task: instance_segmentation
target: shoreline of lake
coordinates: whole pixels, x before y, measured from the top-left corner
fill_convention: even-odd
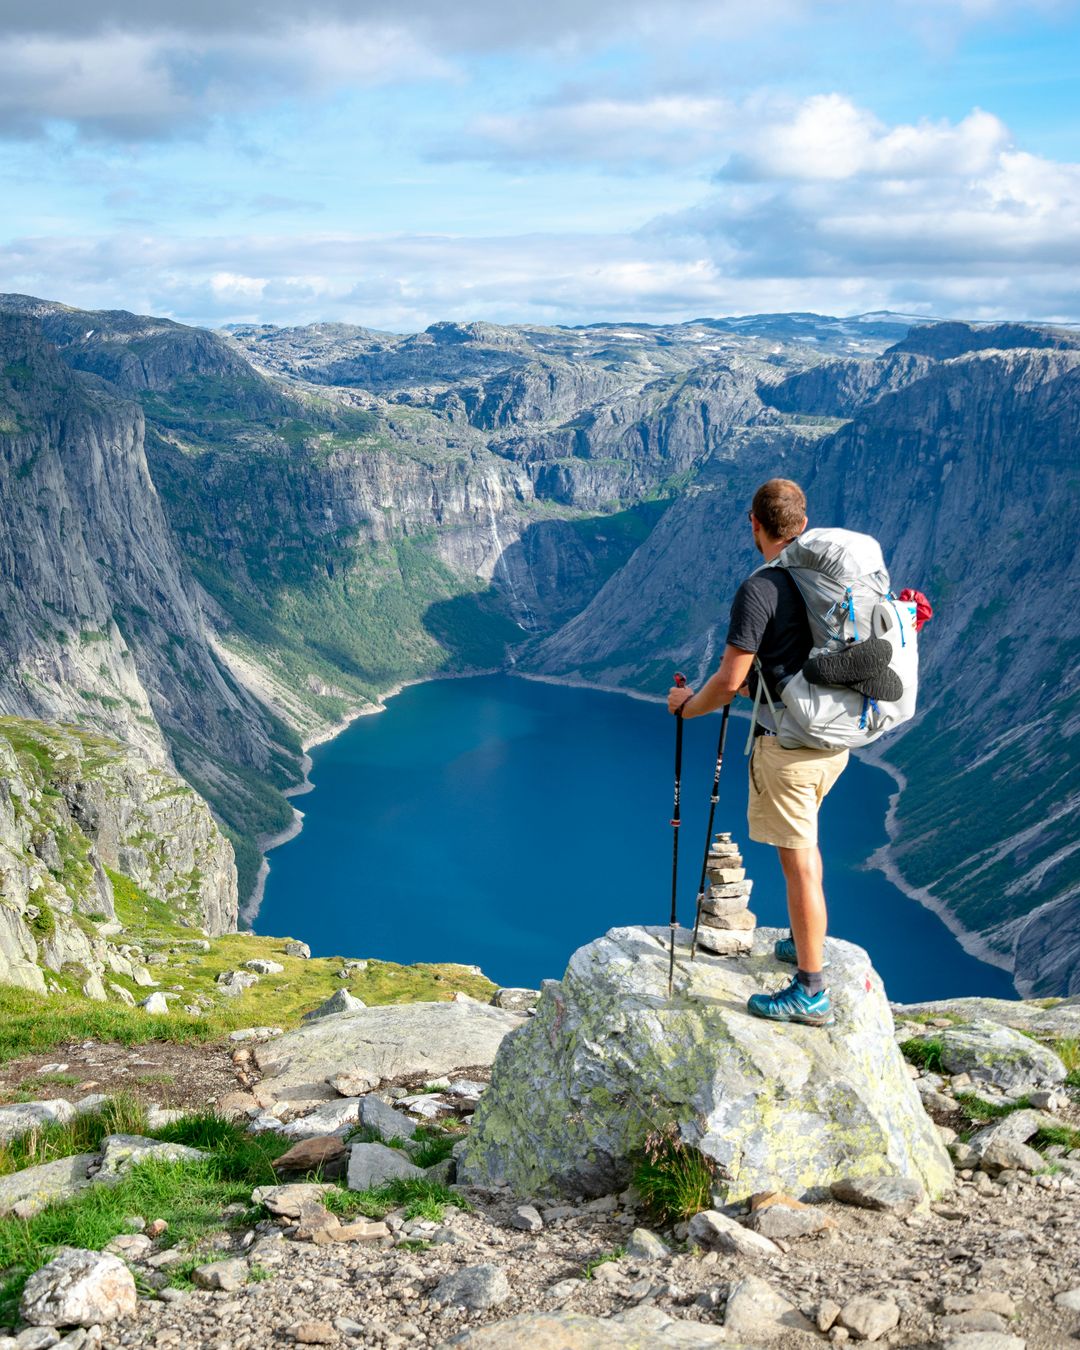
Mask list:
[[[878,872],[903,895],[939,919],[969,956],[1012,977],[1010,965],[999,953],[992,952],[982,938],[968,931],[928,888],[917,887],[905,879],[896,858],[897,807],[906,783],[903,773],[872,747],[861,753],[862,761],[887,773],[896,787],[890,794],[884,820],[886,842],[868,854],[862,865]],[[340,722],[304,740],[303,781],[284,791],[287,797],[302,795],[315,788],[309,777],[311,765],[310,750],[337,738],[361,717],[386,711],[388,703],[407,689],[439,681],[466,679],[500,673],[528,682],[617,695],[640,702],[663,704],[665,697],[581,680],[512,670],[484,670],[419,677],[399,682],[378,696],[378,703],[355,710]],[[304,813],[294,808],[294,818],[286,828],[258,844],[264,855],[255,889],[243,907],[241,917],[249,926],[254,924],[259,914],[270,869],[266,853],[296,838],[303,829]],[[748,721],[749,712],[733,708],[733,715]]]

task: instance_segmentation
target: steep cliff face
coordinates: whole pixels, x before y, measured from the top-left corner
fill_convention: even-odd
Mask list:
[[[216,825],[207,806],[187,784],[140,752],[88,731],[8,717],[0,718],[0,982],[20,984],[44,992],[50,987],[75,987],[93,998],[104,999],[110,978],[120,975],[148,986],[153,982],[123,948],[114,887],[134,884],[151,900],[165,904],[178,922],[219,934],[234,929],[237,915],[236,875],[231,846]]]
[[[286,804],[276,805],[253,775],[282,783],[296,780],[298,757],[268,715],[214,653],[197,592],[166,518],[146,460],[143,411],[96,377],[71,371],[32,318],[0,313],[0,492],[5,506],[0,515],[0,709],[7,713],[97,727],[141,748],[159,763],[175,762],[199,781],[237,831],[266,819],[269,827],[290,817]]]
[[[925,582],[939,612],[923,644],[920,720],[884,745],[883,752],[908,778],[896,810],[900,834],[896,855],[905,879],[930,891],[966,929],[979,934],[990,951],[1015,968],[1022,993],[1080,993],[1080,858],[1074,828],[1080,797],[1080,726],[1076,719],[1080,615],[1068,599],[1080,585],[1080,557],[1070,530],[1077,508],[1076,449],[1080,435],[1080,349],[1050,348],[976,352],[935,365],[921,381],[881,400],[827,443],[809,487],[827,517],[857,522],[883,540],[897,581]]]

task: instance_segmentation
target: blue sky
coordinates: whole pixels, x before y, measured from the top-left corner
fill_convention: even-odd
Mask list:
[[[990,0],[549,0],[542,6],[503,0],[411,0],[408,7],[369,0],[312,0],[303,10],[279,0],[229,0],[189,0],[181,12],[156,0],[0,0],[0,287],[90,307],[123,307],[199,323],[345,321],[408,332],[441,318],[553,323],[622,319],[662,322],[712,315],[799,308],[846,314],[887,307],[922,314],[1080,321],[1080,2]]]

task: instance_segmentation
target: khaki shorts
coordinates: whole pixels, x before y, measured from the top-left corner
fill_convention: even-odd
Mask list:
[[[845,749],[782,748],[775,736],[763,735],[755,738],[749,769],[748,822],[750,839],[782,848],[807,848],[817,845],[819,806],[848,763],[849,752]]]

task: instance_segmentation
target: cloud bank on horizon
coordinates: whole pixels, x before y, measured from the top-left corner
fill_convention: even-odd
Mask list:
[[[1080,4],[1062,0],[761,0],[588,0],[549,0],[543,8],[489,0],[412,0],[407,14],[382,0],[314,0],[299,13],[291,3],[189,0],[182,12],[157,0],[40,0],[33,8],[0,0],[0,286],[92,308],[123,307],[199,323],[344,321],[407,331],[446,317],[507,322],[675,321],[700,316],[786,309],[846,313],[889,308],[928,314],[1080,321],[1080,180],[1073,53],[1080,48]]]

